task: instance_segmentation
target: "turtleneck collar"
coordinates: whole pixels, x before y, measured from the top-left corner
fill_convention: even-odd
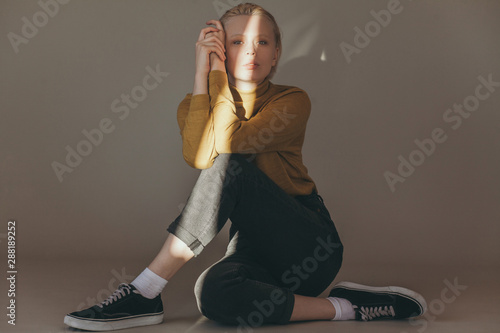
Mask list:
[[[239,95],[244,101],[247,97],[249,98],[256,99],[264,95],[268,90],[270,86],[270,82],[267,78],[262,82],[255,88],[251,90],[245,91],[241,91],[229,82],[229,86],[233,94],[233,96],[237,96]]]

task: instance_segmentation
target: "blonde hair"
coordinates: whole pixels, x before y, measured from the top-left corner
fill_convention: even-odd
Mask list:
[[[221,16],[220,20],[225,30],[225,25],[230,18],[241,15],[249,15],[247,16],[258,15],[267,18],[272,25],[274,34],[276,47],[278,48],[278,54],[276,62],[276,65],[272,67],[270,72],[266,78],[271,79],[276,71],[281,54],[282,49],[281,38],[281,32],[274,17],[266,10],[260,6],[252,3],[242,3],[228,10]]]

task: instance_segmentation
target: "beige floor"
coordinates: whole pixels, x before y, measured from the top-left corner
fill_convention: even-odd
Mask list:
[[[346,280],[375,285],[396,284],[415,289],[425,297],[429,305],[428,313],[416,321],[350,322],[315,322],[299,323],[283,326],[269,326],[252,329],[256,332],[350,332],[419,333],[448,332],[459,333],[500,332],[500,284],[499,277],[500,269],[488,267],[415,267],[408,264],[387,266],[351,265],[345,264],[335,282]],[[119,280],[129,280],[143,269],[144,262],[119,262],[111,260],[74,262],[54,261],[25,261],[19,269],[16,284],[16,299],[17,309],[16,326],[7,325],[5,313],[0,324],[0,332],[39,332],[43,333],[62,332],[80,332],[64,325],[63,318],[66,313],[76,310],[78,306],[91,305],[99,298],[105,298],[117,285]],[[204,268],[197,259],[191,261],[169,283],[162,294],[165,310],[165,321],[159,325],[125,330],[124,332],[252,332],[238,327],[225,327],[207,320],[198,313],[192,290],[193,284],[197,276]],[[449,283],[462,285],[462,290],[449,290]],[[2,300],[2,305],[8,303]]]

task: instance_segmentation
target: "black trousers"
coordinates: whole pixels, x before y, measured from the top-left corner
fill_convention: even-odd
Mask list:
[[[231,223],[229,244],[225,256],[202,273],[196,282],[195,293],[199,309],[203,315],[210,319],[227,324],[256,327],[266,323],[285,324],[289,322],[294,304],[294,295],[317,296],[329,286],[339,271],[342,261],[343,247],[331,217],[320,196],[316,192],[309,195],[293,197],[286,193],[259,169],[240,154],[220,154],[212,167],[202,171],[182,212],[167,230],[185,242],[197,256],[218,233],[230,218]]]

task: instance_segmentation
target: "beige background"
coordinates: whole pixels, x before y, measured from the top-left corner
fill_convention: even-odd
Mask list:
[[[261,1],[257,2],[274,14],[283,31],[284,53],[274,83],[300,86],[310,94],[313,109],[304,146],[304,160],[336,222],[346,248],[345,263],[500,265],[500,176],[500,87],[454,131],[442,118],[446,110],[475,92],[479,75],[500,82],[500,2],[494,1],[401,1],[402,11],[347,63],[339,45],[343,42],[354,44],[355,26],[362,28],[373,19],[369,11],[386,9],[389,1]],[[199,173],[183,162],[176,113],[178,103],[192,90],[194,71],[194,44],[205,21],[219,17],[214,1],[72,1],[59,7],[59,11],[15,52],[7,33],[21,34],[25,16],[30,22],[41,7],[36,1],[9,1],[0,2],[1,59],[0,184],[0,237],[5,237],[7,219],[17,220],[17,253],[20,264],[31,259],[125,260],[131,258],[148,263],[164,241],[168,224],[176,217]],[[384,177],[385,171],[397,172],[399,154],[407,158],[416,147],[414,140],[429,138],[434,128],[442,128],[448,138],[392,193]],[[109,118],[115,129],[60,182],[51,166],[54,161],[65,163],[66,145],[75,148],[84,137],[81,131],[95,129],[103,118]],[[112,102],[141,84],[149,66],[170,74],[123,120],[111,109]],[[207,251],[220,255],[227,238],[227,229]],[[214,258],[203,255],[198,263],[204,267]]]

